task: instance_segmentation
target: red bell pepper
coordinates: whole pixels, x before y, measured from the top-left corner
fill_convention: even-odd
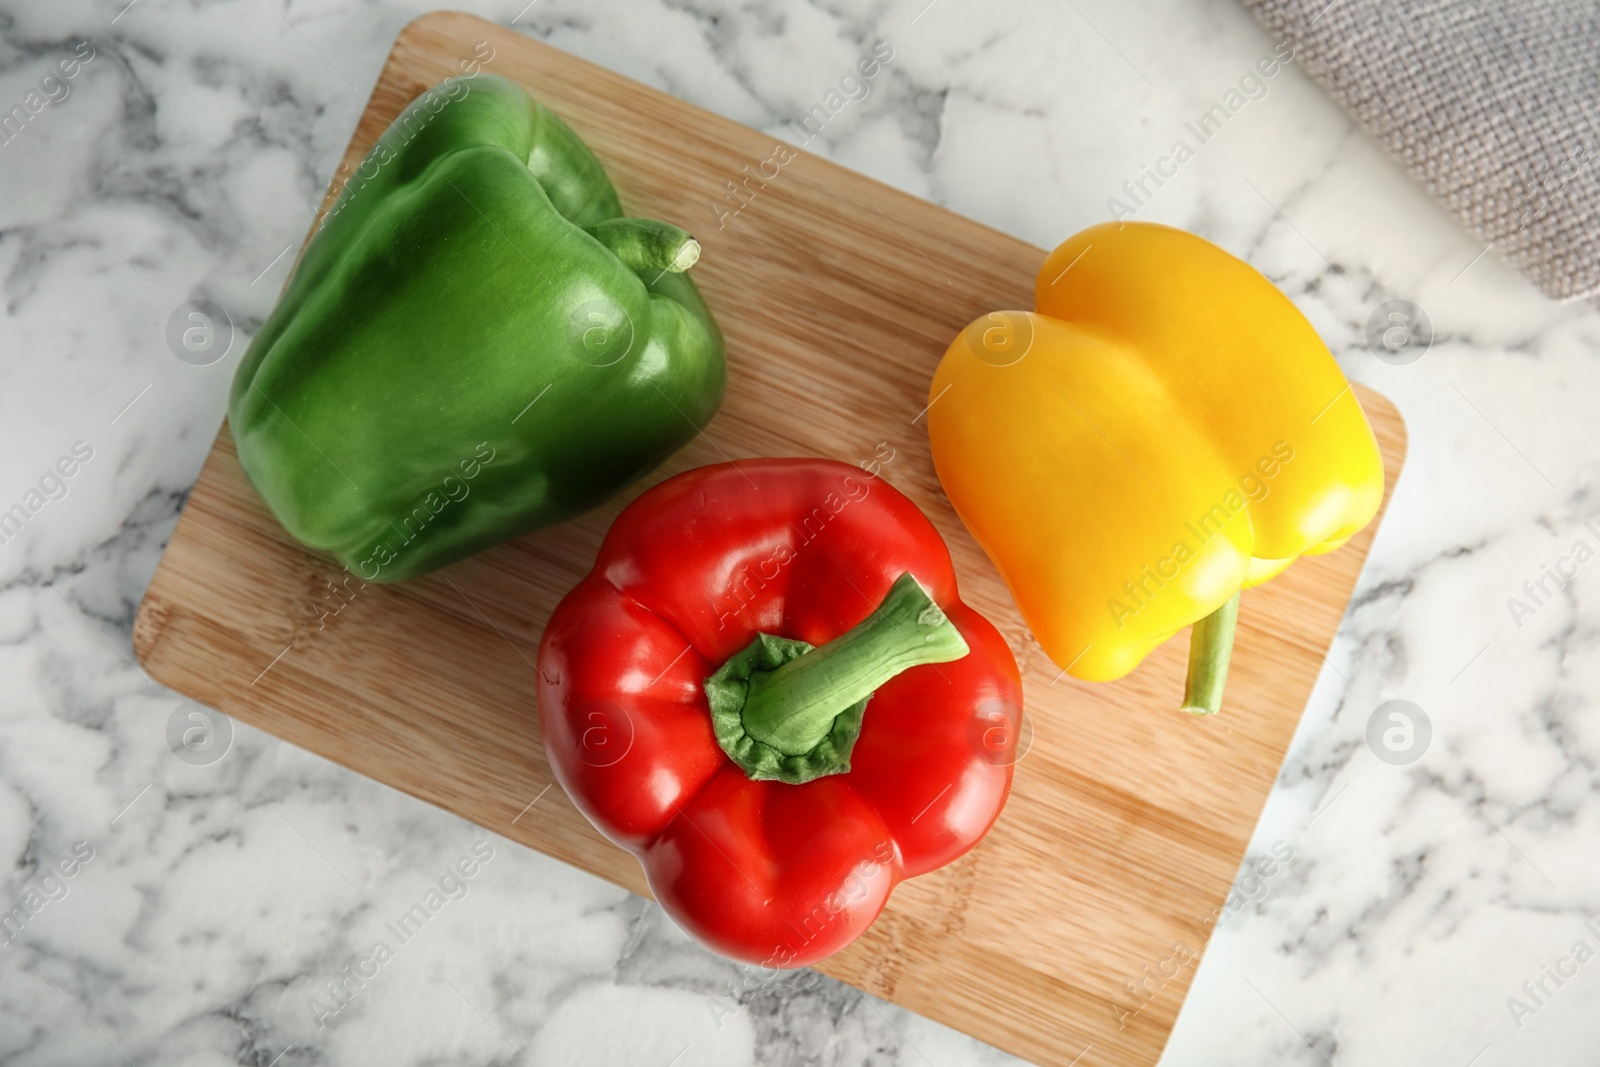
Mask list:
[[[554,773],[575,804],[602,833],[637,856],[660,905],[687,931],[723,955],[775,968],[810,964],[848,945],[878,916],[896,882],[946,865],[970,849],[993,824],[1008,795],[1021,716],[1021,684],[1015,660],[996,629],[959,599],[949,554],[931,523],[905,496],[857,468],[833,461],[779,459],[709,466],[681,474],[649,490],[617,516],[591,573],[557,606],[539,650],[539,705],[544,741]]]

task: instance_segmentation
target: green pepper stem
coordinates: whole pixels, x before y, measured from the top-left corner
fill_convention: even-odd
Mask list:
[[[836,717],[902,672],[917,666],[957,660],[968,653],[969,647],[957,629],[908,572],[895,581],[879,606],[864,620],[842,636],[809,651],[775,669],[752,675],[742,715],[744,727],[749,736],[786,755],[801,755],[814,749],[829,733]]]
[[[1183,710],[1196,715],[1211,715],[1220,711],[1235,636],[1240,594],[1237,590],[1231,598],[1211,614],[1193,624],[1183,706]]]
[[[653,219],[623,217],[601,221],[588,231],[628,267],[637,272],[680,273],[689,269],[699,258],[701,247],[697,241],[681,228]]]

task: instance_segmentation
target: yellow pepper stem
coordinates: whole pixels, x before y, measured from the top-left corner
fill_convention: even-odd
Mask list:
[[[1220,711],[1235,635],[1241,593],[1235,592],[1232,597],[1213,613],[1195,623],[1192,628],[1183,710],[1195,715],[1212,715]]]

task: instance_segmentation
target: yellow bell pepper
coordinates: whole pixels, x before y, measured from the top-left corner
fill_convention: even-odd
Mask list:
[[[1121,678],[1176,632],[1194,624],[1184,709],[1205,714],[1219,710],[1241,589],[1269,579],[1302,555],[1332,552],[1367,524],[1380,506],[1385,476],[1375,438],[1350,385],[1306,318],[1258,271],[1195,235],[1155,224],[1109,223],[1081,232],[1051,253],[1037,277],[1034,311],[995,311],[971,323],[947,350],[933,378],[927,417],[936,470],[955,509],[1007,581],[1029,626],[1052,661],[1076,677],[1096,681]]]

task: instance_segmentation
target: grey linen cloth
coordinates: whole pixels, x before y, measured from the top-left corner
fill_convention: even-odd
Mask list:
[[[1600,295],[1600,104],[1600,3],[1582,0],[1242,0],[1269,32],[1296,45],[1296,59],[1461,222],[1550,296],[1562,300]]]

